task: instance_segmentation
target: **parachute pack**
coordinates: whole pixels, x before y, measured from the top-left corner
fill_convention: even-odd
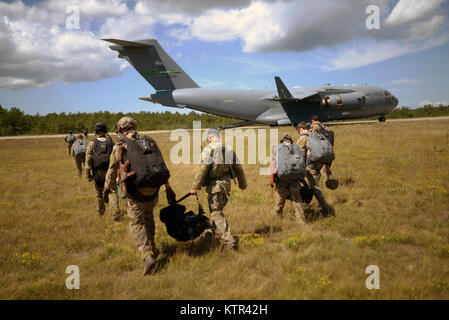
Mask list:
[[[273,154],[271,158],[275,161],[274,166],[276,170],[277,176],[280,180],[290,181],[291,180],[299,180],[304,178],[306,170],[305,158],[297,144],[280,144],[272,149]]]
[[[166,207],[160,210],[160,219],[166,226],[167,232],[170,236],[179,241],[187,241],[196,239],[206,229],[211,227],[209,220],[204,214],[204,210],[198,201],[199,213],[195,214],[192,210],[185,213],[186,209],[185,205],[175,204]]]
[[[110,157],[114,144],[113,140],[109,138],[103,141],[94,138],[93,143],[94,143],[92,156],[93,166],[93,171],[100,170],[107,170],[109,166]]]
[[[309,144],[311,155],[309,160],[312,162],[318,162],[330,165],[335,158],[332,145],[328,139],[322,134],[318,133],[312,133],[310,132],[305,134],[307,134],[309,138]]]
[[[321,123],[318,123],[319,128],[318,133],[322,134],[323,135],[328,139],[332,146],[334,145],[334,131],[331,130],[326,126]]]
[[[135,187],[148,187],[146,186],[157,188],[168,182],[170,177],[170,173],[165,163],[161,153],[155,141],[151,137],[145,136],[139,139],[123,138],[123,142],[126,143],[126,152],[123,152],[122,159],[121,158],[122,163],[129,162],[128,172],[135,172],[127,179],[127,183],[131,184]]]
[[[76,139],[75,135],[71,134],[67,135],[65,139],[67,143],[74,143]]]
[[[73,145],[73,153],[76,159],[84,159],[85,155],[86,155],[87,143],[85,140],[76,140]]]

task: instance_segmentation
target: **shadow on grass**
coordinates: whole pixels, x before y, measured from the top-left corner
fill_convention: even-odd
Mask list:
[[[169,262],[170,258],[178,254],[182,254],[184,253],[192,257],[198,257],[206,254],[217,248],[221,248],[221,245],[219,239],[212,237],[208,237],[203,235],[196,239],[191,241],[183,242],[179,242],[172,244],[165,245],[162,250],[161,255],[157,262],[156,270],[158,271],[164,268]]]

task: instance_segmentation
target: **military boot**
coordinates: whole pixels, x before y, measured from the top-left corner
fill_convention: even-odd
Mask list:
[[[151,255],[148,255],[144,260],[144,276],[147,275],[153,274],[156,266],[156,263],[154,259]]]

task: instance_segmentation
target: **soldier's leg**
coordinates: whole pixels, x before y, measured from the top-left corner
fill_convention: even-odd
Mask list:
[[[77,168],[77,174],[79,178],[81,178],[82,172],[82,161],[78,160],[75,160]]]
[[[116,222],[121,220],[121,216],[119,206],[119,200],[117,191],[115,189],[111,189],[111,193],[109,193],[109,201],[110,211],[113,216],[114,221],[116,221]]]
[[[290,198],[293,204],[294,209],[296,218],[298,218],[299,222],[303,224],[305,223],[304,207],[300,193],[300,191],[299,182],[297,185],[292,185],[289,187],[290,193]]]
[[[155,238],[155,230],[154,213],[154,209],[156,206],[158,202],[158,197],[150,201],[146,202],[145,203],[145,211],[144,220],[146,233],[152,257],[157,257],[159,253],[156,246],[154,238]]]
[[[209,193],[208,196],[208,200],[211,217],[211,223],[213,227],[213,232],[220,237],[226,247],[230,248],[234,248],[236,245],[236,239],[231,233],[228,223],[223,213],[223,209],[227,202],[227,196],[225,192]]]
[[[278,216],[282,216],[282,214],[286,199],[289,195],[288,189],[277,184],[275,186],[275,206],[273,211],[272,212],[273,214]]]
[[[155,250],[154,241],[154,220],[152,215],[152,211],[145,203],[136,201],[134,199],[128,198],[127,201],[127,212],[129,219],[129,224],[130,232],[132,236],[136,242],[137,248],[139,251],[142,259],[144,260],[148,257],[152,257],[155,258],[157,253],[153,251]],[[153,235],[151,238],[151,234]]]
[[[103,199],[103,188],[98,186],[96,183],[94,183],[96,191],[97,212],[99,215],[103,215],[105,211],[105,205]]]
[[[319,203],[319,205],[323,211],[327,211],[328,207],[328,205],[324,198],[323,194],[320,188],[319,187],[320,173],[321,167],[320,167],[315,170],[315,169],[308,168],[306,172],[306,177],[309,183],[310,188],[313,190],[313,193]]]

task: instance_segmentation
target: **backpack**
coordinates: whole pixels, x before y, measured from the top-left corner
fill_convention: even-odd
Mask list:
[[[319,124],[320,128],[319,133],[320,133],[326,137],[328,139],[332,146],[334,145],[334,131],[331,130],[326,126],[320,123]]]
[[[104,141],[101,141],[97,139],[94,139],[93,142],[94,143],[92,156],[93,168],[94,171],[99,170],[104,170],[104,171],[108,170],[110,158],[114,144],[114,143],[110,137]]]
[[[212,162],[209,171],[208,177],[212,179],[221,178],[229,174],[232,180],[235,176],[233,167],[232,167],[234,159],[234,154],[233,150],[227,149],[225,145],[221,145],[220,147],[216,147],[211,150],[210,154],[206,155],[207,158],[204,159],[205,163]],[[225,163],[230,160],[231,158],[232,163]]]
[[[209,220],[204,214],[204,210],[199,203],[199,212],[197,215],[192,211],[185,213],[186,207],[183,205],[175,204],[166,207],[160,210],[160,219],[166,226],[167,232],[170,236],[179,241],[186,241],[195,239],[206,229],[211,227]]]
[[[275,162],[274,166],[276,170],[277,176],[280,180],[288,181],[295,180],[299,180],[305,178],[306,168],[305,158],[297,144],[278,144],[273,150],[273,158]]]
[[[67,143],[72,144],[76,141],[76,139],[75,135],[71,134],[70,134],[68,135],[67,135],[65,139]]]
[[[126,150],[123,152],[121,161],[124,163],[129,159],[129,164],[128,173],[133,171],[136,173],[127,179],[127,184],[130,183],[134,187],[152,187],[157,188],[168,182],[170,177],[170,173],[165,163],[161,153],[155,141],[151,137],[145,136],[139,139],[123,138],[123,142],[126,143]]]
[[[83,158],[85,157],[87,145],[87,142],[83,140],[78,140],[74,142],[73,147],[73,152],[76,159]]]
[[[333,151],[333,147],[329,140],[322,134],[309,132],[305,134],[309,136],[310,157],[309,161],[314,162],[318,162],[324,164],[330,165],[335,158],[334,152]]]

